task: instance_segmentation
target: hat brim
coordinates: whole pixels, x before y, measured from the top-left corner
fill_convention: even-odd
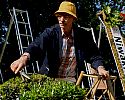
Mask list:
[[[57,11],[54,13],[56,17],[59,13],[65,13],[69,14],[77,19],[77,16],[74,14],[68,11],[67,12],[65,11]]]

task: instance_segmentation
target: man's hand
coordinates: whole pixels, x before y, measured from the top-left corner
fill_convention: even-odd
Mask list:
[[[98,69],[99,76],[100,75],[104,76],[104,78],[107,78],[105,79],[109,78],[109,72],[108,70],[107,72],[103,66],[99,66]]]
[[[13,62],[10,66],[12,71],[16,74],[24,67],[25,67],[28,60],[29,60],[28,55],[27,56],[25,52],[20,58]]]

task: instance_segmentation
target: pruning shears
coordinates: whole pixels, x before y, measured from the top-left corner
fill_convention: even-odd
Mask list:
[[[20,71],[19,72],[21,76],[22,80],[26,80],[23,78],[30,79],[28,80],[32,79],[26,74],[24,73],[26,72]]]

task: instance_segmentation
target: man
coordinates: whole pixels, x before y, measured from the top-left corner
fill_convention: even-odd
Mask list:
[[[73,24],[73,22],[77,19],[76,12],[76,8],[74,4],[70,2],[66,1],[63,1],[60,5],[59,9],[54,13],[58,20],[59,24],[60,25],[57,24],[49,28],[46,28],[40,35],[40,36],[35,39],[28,47],[24,53],[25,54],[22,54],[20,58],[12,63],[10,67],[15,74],[19,72],[27,63],[30,60],[38,60],[43,64],[45,58],[47,58],[47,64],[49,68],[48,74],[47,75],[51,77],[60,78],[75,78],[76,74],[76,73],[80,73],[80,71],[84,70],[84,61],[91,63],[94,69],[95,68],[99,73],[99,74],[105,76],[103,77],[107,77],[110,75],[109,74],[105,69],[103,64],[103,60],[99,53],[98,49],[92,39],[86,31],[80,28]]]

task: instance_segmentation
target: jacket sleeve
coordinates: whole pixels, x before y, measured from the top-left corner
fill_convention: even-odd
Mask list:
[[[39,33],[41,34],[37,37],[36,37],[34,41],[30,43],[28,47],[25,51],[26,53],[27,51],[30,55],[30,59],[33,60],[38,60],[41,56],[44,57],[45,55],[46,50],[48,41],[49,39],[49,35],[50,31],[49,28],[47,28],[43,31],[45,32]]]
[[[92,34],[88,32],[84,33],[87,34],[86,36],[85,43],[85,47],[86,45],[85,49],[86,53],[86,58],[87,62],[91,64],[93,66],[91,67],[98,68],[100,66],[104,66],[104,61],[103,57],[102,57],[100,52],[97,46],[92,37]]]

